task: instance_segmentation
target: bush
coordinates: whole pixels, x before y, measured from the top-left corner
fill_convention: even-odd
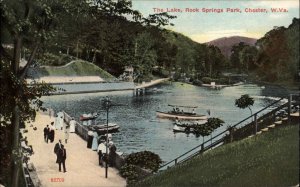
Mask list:
[[[129,165],[131,165],[130,164],[139,166],[142,168],[148,169],[152,171],[152,172],[156,172],[159,168],[159,167],[162,162],[162,161],[158,155],[149,151],[143,151],[141,152],[133,153],[129,155],[125,159],[125,163]]]
[[[135,166],[131,164],[126,164],[122,166],[120,170],[120,175],[125,178],[126,178],[128,183],[130,184],[136,182],[138,180],[138,176],[139,176],[137,171],[136,166]]]
[[[222,85],[226,84],[229,84],[229,79],[227,78],[223,78],[225,77],[218,79],[217,82],[219,84],[224,84]]]
[[[216,80],[217,79],[213,79],[209,77],[204,77],[201,79],[204,84],[210,84],[211,82],[215,82]]]
[[[200,86],[204,83],[203,82],[197,79],[195,79],[194,81],[193,79],[193,84],[199,86]]]

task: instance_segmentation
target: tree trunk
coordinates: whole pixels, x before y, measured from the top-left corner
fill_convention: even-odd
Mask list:
[[[11,121],[13,128],[13,138],[12,143],[13,147],[12,152],[12,165],[11,165],[13,169],[12,180],[12,187],[17,187],[19,186],[18,181],[19,183],[19,160],[18,156],[19,150],[19,131],[20,113],[18,103],[14,102],[14,108],[12,112],[12,117]],[[16,36],[16,38],[14,42],[14,54],[12,67],[13,73],[17,76],[19,72],[20,56],[21,52],[22,38],[21,36]],[[16,96],[18,97],[20,92],[19,87],[16,92]]]
[[[92,63],[95,63],[96,57],[96,53],[97,49],[96,51],[95,49],[92,61]]]
[[[20,113],[19,108],[16,103],[16,105],[14,108],[12,116],[13,134],[13,138],[12,161],[13,174],[12,175],[12,187],[19,187],[19,181],[20,167],[19,153],[19,131]]]
[[[79,46],[78,42],[79,43],[77,39],[76,50],[76,57],[78,60],[78,53],[79,55],[78,49],[78,44]]]
[[[253,122],[253,118],[252,114],[253,116],[252,111],[252,110],[249,106],[248,109],[250,110],[251,114],[252,118],[251,116],[251,118]]]
[[[11,65],[12,71],[15,75],[17,75],[19,71],[19,66],[21,55],[21,49],[22,41],[22,37],[18,36],[16,36],[16,39],[14,41],[14,49],[13,58],[13,62],[12,62],[13,64]]]

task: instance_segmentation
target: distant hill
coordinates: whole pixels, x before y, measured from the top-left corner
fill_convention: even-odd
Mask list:
[[[240,36],[234,36],[230,37],[225,37],[210,41],[211,42],[207,42],[208,45],[214,45],[220,48],[221,51],[226,58],[230,58],[231,50],[232,46],[241,42],[243,42],[249,45],[254,45],[256,43],[257,39],[253,38],[244,37]]]

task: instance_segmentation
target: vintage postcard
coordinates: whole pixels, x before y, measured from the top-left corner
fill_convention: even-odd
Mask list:
[[[167,187],[180,186],[184,187],[229,186],[235,187],[248,186],[299,186],[299,92],[300,78],[299,55],[299,0],[102,0],[1,0],[0,4],[1,10],[1,74],[0,95],[1,147],[0,186],[11,187],[65,187],[85,187],[156,186]]]

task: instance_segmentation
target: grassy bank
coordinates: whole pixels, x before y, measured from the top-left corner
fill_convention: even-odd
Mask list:
[[[44,76],[100,76],[101,78],[108,79],[114,78],[112,75],[95,65],[91,63],[85,61],[79,60],[75,61],[73,61],[70,63],[64,66],[54,67],[56,66],[49,66],[41,67],[36,71],[36,75],[41,77]]]
[[[229,144],[207,152],[183,164],[177,166],[166,171],[146,179],[135,186],[152,186],[159,187],[178,186],[182,187],[187,186],[226,186],[230,187],[241,186],[290,186],[299,184],[299,126],[287,126],[287,127],[275,129],[270,132],[240,141]]]

